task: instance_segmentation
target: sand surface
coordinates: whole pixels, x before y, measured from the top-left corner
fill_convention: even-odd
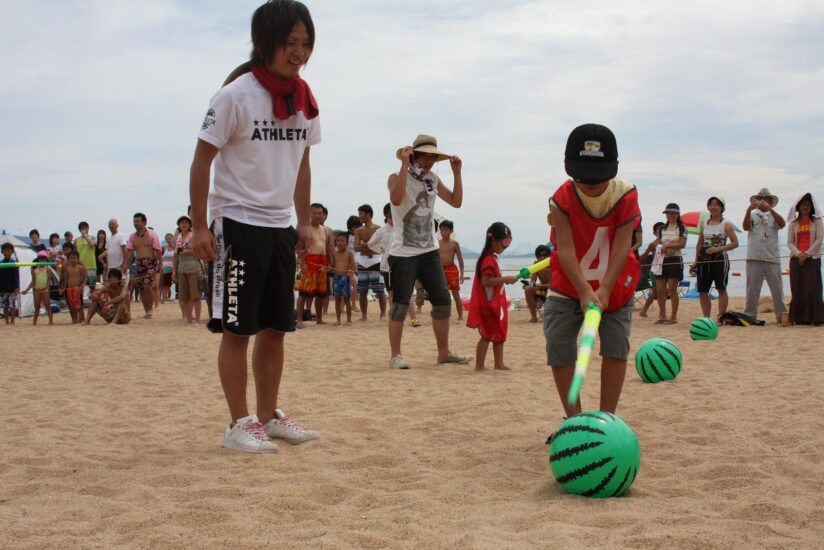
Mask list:
[[[255,548],[413,547],[418,548],[821,548],[824,540],[824,431],[818,415],[822,411],[824,328],[777,326],[769,313],[766,328],[723,327],[716,342],[691,342],[687,322],[699,315],[697,302],[682,302],[681,324],[663,327],[636,316],[632,336],[633,349],[652,336],[670,337],[684,353],[684,370],[675,382],[645,385],[630,366],[618,414],[640,435],[642,467],[633,488],[622,498],[598,500],[566,495],[551,477],[545,439],[564,416],[545,358],[543,331],[522,312],[513,314],[504,356],[513,371],[474,375],[467,366],[438,366],[428,315],[422,328],[405,330],[405,354],[413,362],[410,371],[389,370],[386,324],[376,321],[344,327],[310,325],[287,339],[287,365],[279,404],[306,426],[322,431],[322,440],[295,447],[282,443],[278,455],[244,455],[219,447],[228,417],[215,365],[219,338],[202,328],[181,326],[176,305],[164,304],[156,320],[134,320],[130,326],[70,326],[67,313],[56,317],[56,326],[32,326],[29,318],[12,328],[0,324],[2,391],[0,406],[0,548]],[[597,408],[600,361],[595,357],[582,393],[585,408]],[[473,354],[477,332],[452,324],[452,349]]]

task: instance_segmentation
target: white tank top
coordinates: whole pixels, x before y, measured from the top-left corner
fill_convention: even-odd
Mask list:
[[[400,257],[411,257],[438,250],[434,224],[435,216],[434,206],[437,196],[438,177],[430,172],[423,176],[423,182],[406,173],[406,193],[400,205],[391,205],[392,217],[395,228],[394,237],[388,255]]]
[[[704,242],[701,244],[702,248],[718,247],[726,245],[727,240],[726,227],[729,221],[725,219],[715,225],[708,225],[709,220],[705,220],[703,223],[703,234]]]

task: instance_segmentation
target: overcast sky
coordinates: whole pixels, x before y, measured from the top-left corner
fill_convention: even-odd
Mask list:
[[[463,244],[478,250],[489,223],[502,220],[512,228],[517,243],[546,241],[547,197],[564,181],[563,152],[567,134],[577,124],[596,121],[612,128],[618,139],[621,175],[637,184],[647,228],[658,219],[666,202],[679,202],[683,211],[703,209],[709,195],[725,195],[730,216],[739,225],[749,196],[765,186],[779,196],[782,215],[801,192],[813,191],[824,204],[824,62],[824,3],[818,1],[746,2],[470,1],[321,0],[308,3],[317,29],[316,49],[304,74],[319,102],[324,142],[312,149],[313,199],[330,207],[330,225],[339,229],[364,201],[379,211],[388,199],[386,177],[399,166],[393,152],[422,132],[436,136],[441,149],[464,158],[465,201],[460,211],[441,204],[440,213],[454,220]],[[249,18],[261,0],[1,2],[0,29],[0,202],[0,228],[22,235],[35,226],[44,234],[74,229],[82,218],[97,230],[113,215],[130,231],[133,212],[144,211],[156,230],[169,231],[188,203],[188,172],[196,137],[210,98],[230,71],[249,56]],[[442,162],[437,173],[451,186],[451,168]]]

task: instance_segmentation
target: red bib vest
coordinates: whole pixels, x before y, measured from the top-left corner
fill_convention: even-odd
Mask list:
[[[552,196],[552,203],[568,217],[571,228],[576,257],[581,267],[582,273],[593,289],[597,290],[606,273],[609,260],[612,253],[616,230],[626,224],[637,224],[640,218],[637,191],[634,187],[621,196],[604,217],[596,219],[586,209],[577,194],[573,181],[567,180]],[[629,252],[625,266],[618,276],[612,290],[606,311],[613,311],[622,308],[634,295],[640,274],[638,261],[633,253]],[[578,292],[562,268],[558,255],[558,246],[554,230],[550,238],[554,248],[550,269],[550,287],[552,291],[578,300]]]

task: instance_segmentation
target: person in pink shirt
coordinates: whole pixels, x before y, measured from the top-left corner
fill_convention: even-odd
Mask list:
[[[132,257],[132,251],[136,251],[137,257],[135,262],[136,270],[136,284],[140,291],[140,296],[145,312],[144,318],[151,319],[154,313],[154,293],[159,291],[156,276],[160,271],[161,266],[162,250],[161,244],[157,234],[146,226],[147,220],[145,214],[139,212],[134,214],[134,226],[136,230],[129,238],[127,244],[128,258]],[[128,269],[128,262],[124,259],[124,271]]]

